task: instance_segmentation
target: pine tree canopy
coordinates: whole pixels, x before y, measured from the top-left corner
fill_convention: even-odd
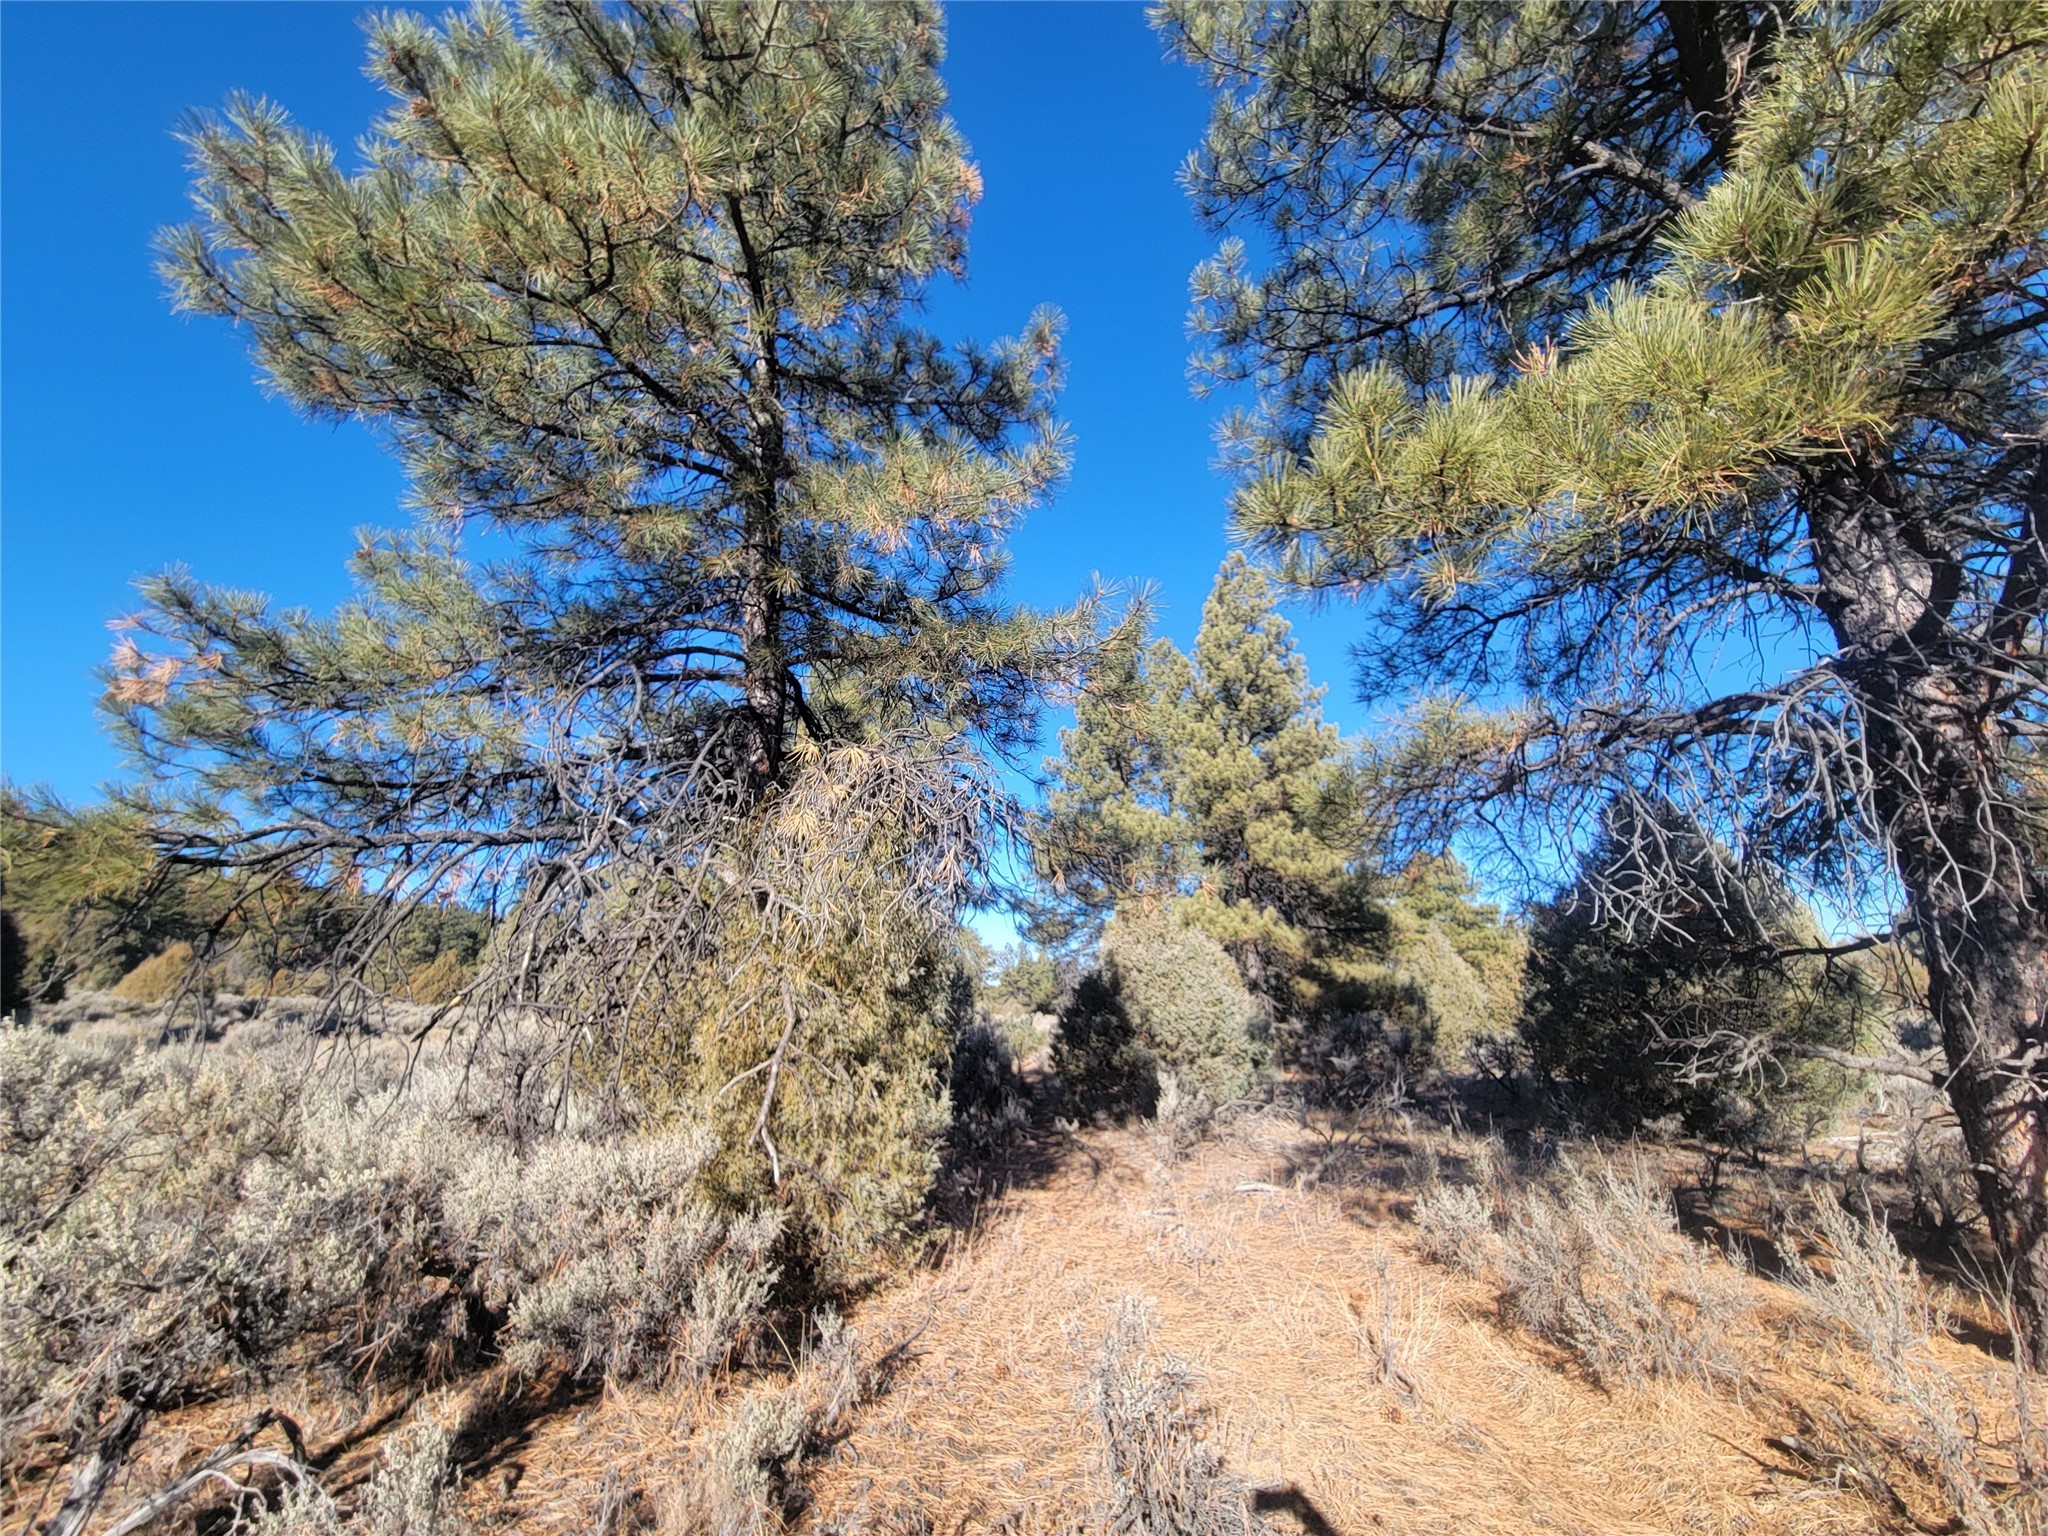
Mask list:
[[[1196,362],[1212,378],[1261,380],[1269,422],[1299,447],[1332,383],[1356,366],[1381,361],[1423,381],[1456,369],[1503,366],[1530,341],[1547,338],[1605,284],[1641,270],[1656,241],[1726,162],[1736,113],[1781,27],[1784,7],[1746,2],[1460,4],[1450,0],[1290,0],[1277,4],[1166,0],[1152,14],[1176,52],[1203,72],[1217,93],[1209,134],[1185,172],[1198,211],[1214,228],[1252,217],[1273,257],[1263,272],[1234,237],[1195,276],[1197,330],[1211,343]]]
[[[370,26],[370,72],[394,102],[361,143],[355,171],[270,102],[243,98],[189,128],[198,220],[164,237],[165,269],[184,309],[227,316],[248,332],[268,382],[309,413],[365,421],[402,457],[423,517],[416,532],[365,537],[354,561],[362,596],[326,619],[170,574],[154,581],[114,656],[109,699],[130,747],[164,784],[197,791],[186,818],[220,823],[215,853],[441,871],[448,858],[512,847],[588,863],[594,826],[629,847],[635,825],[687,803],[756,804],[822,750],[913,739],[949,753],[1030,741],[1037,691],[1088,633],[1088,613],[1027,613],[1001,599],[1005,534],[1063,473],[1056,316],[1041,312],[1015,341],[950,348],[908,318],[929,280],[961,273],[978,175],[943,107],[941,25],[932,5],[481,5],[440,24],[387,13]],[[488,564],[464,554],[463,531],[488,537]]]
[[[1317,904],[1315,897],[1346,878],[1348,866],[1367,851],[1346,780],[1339,732],[1321,717],[1321,689],[1312,685],[1266,574],[1235,552],[1225,560],[1207,601],[1180,693],[1165,702],[1171,726],[1176,802],[1186,817],[1199,862],[1197,879],[1200,890],[1251,912],[1298,915]]]
[[[1831,892],[1841,911],[1879,922],[1899,897],[1928,956],[1929,997],[1948,1067],[1882,1063],[1944,1084],[1964,1129],[2002,1259],[2016,1277],[2030,1345],[2048,1358],[2048,1079],[2048,890],[2041,879],[2044,592],[2048,592],[2048,354],[2048,9],[2036,0],[1803,7],[1753,50],[1716,19],[1735,112],[1728,148],[1704,160],[1673,137],[1661,162],[1559,126],[1567,177],[1608,181],[1627,158],[1699,185],[1658,219],[1642,269],[1604,266],[1593,241],[1636,242],[1643,176],[1627,199],[1542,197],[1581,233],[1559,248],[1550,321],[1472,309],[1471,251],[1530,272],[1512,223],[1472,222],[1478,198],[1398,190],[1419,167],[1459,188],[1487,188],[1560,162],[1514,163],[1487,116],[1418,143],[1408,117],[1350,120],[1341,154],[1289,119],[1262,150],[1289,194],[1355,167],[1358,208],[1379,209],[1389,238],[1368,246],[1340,220],[1295,224],[1292,200],[1231,203],[1266,220],[1288,242],[1368,270],[1335,333],[1311,336],[1312,370],[1254,326],[1223,332],[1236,357],[1275,382],[1274,417],[1234,506],[1238,529],[1300,586],[1361,595],[1370,617],[1360,652],[1365,693],[1422,700],[1381,768],[1398,823],[1418,845],[1439,846],[1476,813],[1509,830],[1516,851],[1576,846],[1612,794],[1668,798],[1752,865]],[[1289,10],[1236,45],[1300,69],[1332,103],[1384,62],[1433,124],[1458,106],[1466,65],[1495,82],[1502,23],[1491,8],[1439,5],[1433,33],[1402,6],[1344,9],[1378,41],[1352,61],[1310,47],[1331,26],[1324,11]],[[1527,106],[1603,97],[1647,134],[1657,111],[1584,48],[1544,54]],[[1575,37],[1739,14],[1724,7],[1534,8]],[[1489,343],[1439,347],[1439,299]],[[1441,62],[1416,69],[1423,35],[1438,37]],[[1504,377],[1449,371],[1507,360]]]
[[[1177,889],[1186,855],[1187,828],[1173,801],[1170,732],[1161,693],[1177,691],[1186,660],[1166,641],[1146,642],[1149,609],[1140,602],[1106,638],[1089,668],[1075,706],[1075,725],[1060,733],[1060,756],[1046,760],[1045,804],[1034,821],[1032,843],[1036,869],[1051,890],[1034,917],[1034,931],[1055,944],[1098,926],[1124,899],[1169,896]]]
[[[1144,644],[1145,611],[1138,609],[1101,653],[1057,759],[1048,760],[1048,798],[1035,835],[1039,870],[1055,891],[1038,927],[1050,940],[1094,933],[1119,904],[1177,901],[1192,921],[1230,948],[1252,986],[1284,1009],[1303,1001],[1290,992],[1297,973],[1315,957],[1385,931],[1369,897],[1371,848],[1350,773],[1348,750],[1323,714],[1267,573],[1233,553],[1216,576],[1191,655],[1162,640]]]
[[[1840,843],[1875,811],[1860,758],[1907,660],[1963,669],[2002,716],[2000,754],[2018,751],[2039,711],[2039,552],[2030,512],[2043,484],[2039,265],[2048,213],[2044,13],[2036,6],[1890,9],[1781,42],[1770,85],[1750,101],[1728,175],[1672,229],[1650,282],[1615,286],[1505,383],[1460,378],[1427,397],[1384,366],[1350,372],[1333,390],[1311,451],[1247,483],[1236,505],[1240,525],[1302,585],[1370,593],[1379,627],[1365,649],[1365,686],[1389,694],[1422,680],[1447,689],[1520,691],[1528,708],[1489,720],[1449,704],[1428,706],[1395,778],[1443,767],[1472,794],[1545,786],[1551,812],[1582,813],[1574,783],[1688,774],[1722,815],[1752,809],[1745,850],[1842,871]],[[2003,769],[1985,791],[2011,802],[2016,786]]]

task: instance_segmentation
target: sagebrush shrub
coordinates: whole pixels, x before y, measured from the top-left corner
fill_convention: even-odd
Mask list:
[[[353,1516],[345,1516],[337,1501],[310,1475],[286,1482],[275,1508],[259,1509],[240,1529],[252,1536],[466,1536],[472,1528],[457,1509],[447,1430],[422,1417],[393,1436],[384,1447],[378,1466],[356,1495]]]
[[[1200,1417],[1193,1400],[1194,1374],[1184,1362],[1152,1350],[1156,1325],[1149,1305],[1137,1297],[1124,1296],[1113,1311],[1090,1384],[1090,1405],[1100,1438],[1100,1467],[1109,1492],[1099,1529],[1157,1536],[1249,1536],[1263,1528],[1252,1514],[1249,1488],[1223,1470],[1220,1456],[1200,1435]]]
[[[1472,1186],[1438,1187],[1421,1193],[1414,1208],[1425,1256],[1475,1274],[1490,1274],[1500,1287],[1509,1316],[1533,1333],[1568,1350],[1603,1385],[1638,1385],[1653,1377],[1731,1378],[1738,1368],[1725,1334],[1726,1321],[1749,1307],[1738,1277],[1724,1259],[1681,1235],[1669,1195],[1640,1164],[1563,1157],[1551,1179],[1518,1187],[1496,1180],[1492,1198]]]
[[[393,1088],[401,1067],[370,1057],[356,1074],[298,1075],[260,1056],[239,1061],[164,1051],[83,1048],[35,1029],[0,1029],[0,1408],[1,1452],[36,1440],[55,1458],[124,1450],[133,1435],[117,1429],[235,1373],[254,1378],[289,1362],[351,1375],[411,1373],[454,1350],[498,1342],[515,1365],[613,1377],[694,1375],[714,1367],[758,1316],[777,1277],[770,1256],[781,1218],[719,1204],[702,1186],[715,1143],[702,1127],[676,1123],[653,1135],[598,1142],[563,1133],[527,1149],[483,1129],[459,1107],[459,1072],[422,1071],[402,1095]]]
[[[677,1494],[678,1514],[689,1529],[717,1536],[759,1536],[780,1528],[783,1511],[801,1495],[802,1462],[821,1438],[843,1429],[846,1415],[861,1401],[867,1389],[859,1367],[857,1338],[829,1308],[817,1317],[815,1336],[787,1384],[757,1386],[743,1397],[726,1420],[703,1439],[689,1482]]]
[[[1437,1185],[1424,1189],[1415,1200],[1413,1216],[1419,1230],[1421,1251],[1427,1258],[1473,1275],[1482,1272],[1491,1260],[1495,1243],[1490,1205],[1480,1191],[1468,1185]]]
[[[2041,1417],[2041,1377],[2016,1360],[2005,1375],[2010,1394],[2002,1415],[2010,1437],[2002,1447],[1988,1441],[1986,1420],[1929,1347],[1948,1321],[1884,1225],[1857,1218],[1824,1189],[1815,1203],[1812,1241],[1827,1257],[1827,1270],[1821,1273],[1795,1246],[1787,1254],[1788,1273],[1826,1321],[1855,1346],[1857,1356],[1875,1366],[1891,1401],[1905,1413],[1907,1453],[1933,1473],[1950,1508],[1966,1530],[1986,1536],[2038,1536],[2048,1528],[2048,1420]],[[1863,1447],[1867,1457],[1881,1464],[1887,1448],[1880,1442]]]

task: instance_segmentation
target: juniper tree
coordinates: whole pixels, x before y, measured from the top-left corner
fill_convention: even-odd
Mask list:
[[[1708,1048],[1714,1040],[1769,1038],[1777,1044],[1853,1052],[1876,1010],[1876,993],[1859,970],[1830,956],[1809,908],[1765,871],[1747,871],[1695,821],[1668,804],[1621,801],[1609,807],[1572,883],[1531,915],[1527,999],[1519,1030],[1538,1072],[1567,1091],[1578,1114],[1595,1129],[1628,1135],[1649,1120],[1679,1114],[1691,1132],[1734,1143],[1775,1134],[1789,1112],[1838,1100],[1853,1079],[1838,1066],[1816,1058],[1779,1060],[1739,1081],[1716,1069]]]
[[[1768,42],[1768,67],[1740,91],[1727,148],[1676,179],[1641,268],[1618,264],[1635,205],[1586,200],[1552,286],[1560,325],[1517,330],[1469,306],[1471,264],[1403,264],[1415,244],[1389,239],[1348,315],[1356,346],[1314,344],[1320,374],[1249,327],[1223,335],[1242,370],[1270,369],[1301,432],[1279,438],[1236,502],[1238,525],[1305,586],[1367,595],[1363,684],[1373,695],[1435,690],[1385,775],[1418,840],[1437,839],[1473,812],[1553,814],[1552,848],[1611,794],[1656,792],[1695,813],[1739,858],[1826,889],[1844,913],[1887,909],[1894,879],[1926,963],[1943,1064],[1882,1063],[1944,1087],[1962,1123],[2000,1259],[2012,1274],[2032,1355],[2048,1359],[2048,893],[2041,890],[2041,653],[2048,463],[2041,389],[2048,252],[2048,16],[2037,3],[1815,7]],[[1332,166],[1352,166],[1363,208],[1392,207],[1394,174],[1471,189],[1531,170],[1486,147],[1523,121],[1505,106],[1456,131],[1420,135],[1398,114],[1346,120],[1332,149],[1280,122],[1270,140],[1275,184],[1309,194]],[[1441,8],[1443,69],[1421,71],[1417,30],[1389,26],[1343,70],[1326,54],[1302,79],[1340,103],[1359,74],[1392,69],[1434,114],[1490,33],[1473,10]],[[1646,134],[1660,121],[1657,102],[1569,47],[1532,65],[1529,103],[1607,103]],[[1468,378],[1422,392],[1403,338],[1426,340],[1442,314],[1456,315],[1463,362],[1531,341],[1504,383]],[[1519,269],[1512,231],[1496,242],[1458,197],[1398,203],[1422,240],[1459,238]],[[1293,11],[1246,47],[1291,58],[1308,23]],[[1634,142],[1576,151],[1586,179],[1611,183]],[[1343,230],[1310,225],[1292,237],[1342,260]],[[1650,7],[1621,7],[1614,26],[1651,27]],[[1544,14],[1598,32],[1598,17],[1562,9]],[[1542,204],[1565,211],[1579,194],[1550,187]],[[1522,702],[1488,713],[1468,701],[1505,695]],[[1413,293],[1409,308],[1378,303],[1389,288]],[[1522,826],[1522,846],[1545,846],[1545,829]]]
[[[1056,320],[1040,313],[1016,341],[949,348],[910,318],[928,281],[961,272],[978,175],[943,107],[940,19],[930,6],[482,4],[437,26],[400,14],[370,24],[370,73],[392,98],[350,168],[273,104],[241,97],[189,129],[198,219],[165,236],[165,267],[183,309],[229,317],[250,337],[267,381],[305,411],[369,424],[402,458],[423,517],[416,532],[365,538],[354,560],[362,595],[327,619],[171,574],[152,580],[111,665],[109,700],[177,856],[408,897],[453,889],[506,915],[467,1005],[482,1015],[513,1008],[574,1023],[586,1073],[630,1087],[750,1085],[718,1101],[780,1182],[793,1136],[858,1157],[859,1128],[924,1124],[937,1071],[921,1009],[1002,804],[978,753],[1030,740],[1035,695],[1085,629],[1085,615],[1038,616],[1002,601],[1005,532],[1061,473]],[[841,1211],[845,1186],[821,1154],[806,1162]],[[832,1064],[816,1032],[835,1028],[854,1055]],[[491,535],[489,564],[465,556],[464,532]]]

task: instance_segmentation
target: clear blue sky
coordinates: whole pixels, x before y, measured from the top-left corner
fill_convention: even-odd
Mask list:
[[[269,95],[335,143],[352,143],[383,100],[363,76],[358,4],[12,4],[0,8],[0,637],[0,768],[81,798],[121,768],[94,715],[92,671],[108,649],[107,621],[132,605],[131,579],[169,564],[319,609],[342,598],[352,528],[403,523],[401,475],[367,431],[306,422],[259,389],[241,337],[223,321],[172,316],[152,267],[153,232],[186,214],[182,152],[171,134],[185,109],[216,106],[236,87]],[[1077,453],[1071,482],[1015,539],[1015,596],[1045,605],[1068,600],[1094,576],[1157,583],[1165,632],[1186,645],[1223,552],[1225,483],[1211,471],[1213,423],[1223,403],[1193,399],[1186,384],[1187,275],[1213,244],[1192,218],[1175,174],[1204,127],[1207,98],[1192,70],[1167,61],[1138,4],[964,4],[951,7],[948,82],[988,190],[974,220],[968,284],[935,288],[928,319],[940,336],[989,338],[1015,330],[1041,302],[1065,311],[1071,382],[1063,403]],[[1349,730],[1363,721],[1350,699],[1343,646],[1358,617],[1341,607],[1296,623],[1333,717]]]

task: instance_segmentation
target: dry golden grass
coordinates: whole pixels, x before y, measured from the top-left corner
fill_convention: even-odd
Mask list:
[[[855,1321],[876,1332],[922,1327],[915,1364],[812,1481],[819,1520],[921,1507],[937,1529],[1047,1528],[1085,1517],[1094,1499],[1092,1436],[1078,1405],[1103,1317],[1123,1293],[1157,1299],[1161,1346],[1195,1363],[1225,1462],[1262,1492],[1260,1502],[1306,1529],[1486,1532],[1845,1532],[1871,1529],[1870,1504],[1767,1473],[1765,1437],[1788,1427],[1741,1402],[1681,1384],[1609,1395],[1552,1351],[1503,1331],[1491,1288],[1421,1261],[1405,1224],[1349,1209],[1333,1191],[1279,1189],[1271,1177],[1288,1152],[1284,1130],[1252,1127],[1169,1168],[1139,1134],[1088,1135],[1048,1185],[1014,1193],[1005,1210],[931,1273],[863,1308]]]

